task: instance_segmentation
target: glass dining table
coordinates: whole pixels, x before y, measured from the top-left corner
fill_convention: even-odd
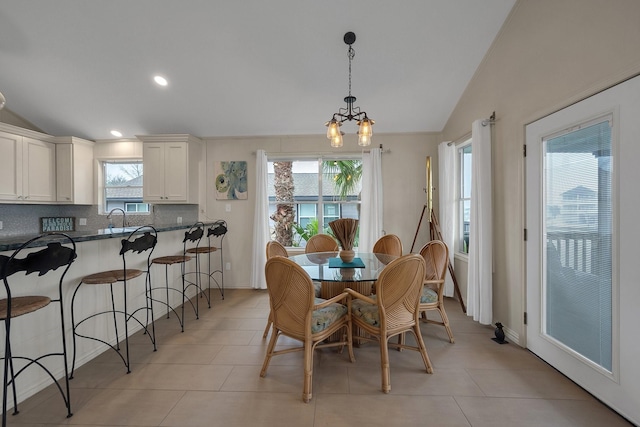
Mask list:
[[[396,257],[391,255],[365,252],[357,252],[353,263],[343,264],[338,256],[338,252],[319,252],[290,256],[289,258],[304,269],[309,275],[313,281],[321,282],[321,290],[320,297],[327,298],[340,294],[347,287],[366,295],[371,294],[372,286],[384,268]],[[352,267],[359,259],[361,262],[359,267]]]

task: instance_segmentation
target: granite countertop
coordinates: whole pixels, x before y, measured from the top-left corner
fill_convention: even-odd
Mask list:
[[[65,232],[69,236],[77,243],[80,242],[89,241],[119,237],[125,237],[130,233],[141,227],[139,226],[132,226],[123,228],[119,227],[114,227],[110,229],[105,229]],[[23,244],[29,240],[40,234],[24,234],[4,237],[0,237],[0,251],[9,251],[17,249]],[[159,232],[170,231],[190,228],[191,224],[176,224],[160,225],[154,224],[153,227]],[[60,239],[55,234],[49,238],[41,240],[32,246],[44,246],[48,243]]]

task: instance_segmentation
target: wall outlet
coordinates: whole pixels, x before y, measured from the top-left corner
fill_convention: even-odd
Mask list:
[[[182,217],[177,217],[177,224],[182,224]]]
[[[85,218],[79,218],[79,225],[82,226],[86,226],[87,224],[87,219]]]
[[[228,261],[225,265],[225,269],[228,271],[231,270],[231,263],[229,262]]]
[[[225,204],[225,211],[227,212],[231,212],[231,204]]]

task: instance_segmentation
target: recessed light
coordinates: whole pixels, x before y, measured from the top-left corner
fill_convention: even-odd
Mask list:
[[[154,80],[156,83],[157,84],[161,86],[167,86],[168,84],[168,83],[167,79],[159,75],[155,75],[157,76],[154,76]]]
[[[117,130],[111,130],[110,133],[115,137],[121,137],[123,136],[121,132]]]

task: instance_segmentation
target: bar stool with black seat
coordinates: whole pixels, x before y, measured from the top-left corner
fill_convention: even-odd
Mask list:
[[[5,324],[5,348],[4,355],[2,427],[7,425],[8,388],[11,387],[14,401],[13,415],[19,414],[16,387],[16,378],[32,365],[37,365],[49,376],[61,394],[67,409],[67,418],[72,417],[68,375],[67,352],[62,289],[64,278],[72,263],[77,258],[75,242],[65,233],[48,233],[36,237],[21,245],[10,257],[0,255],[0,276],[3,280],[6,296],[0,300],[0,318]],[[16,318],[35,312],[48,306],[52,302],[57,302],[59,306],[61,346],[62,350],[35,357],[31,355],[25,356],[13,354],[11,338],[11,325],[14,320],[23,327]],[[44,279],[34,278],[27,283],[22,282],[20,288],[24,289],[26,285],[40,288],[46,283],[54,282],[52,276],[57,277],[57,291],[53,297],[36,295],[15,296],[11,290],[17,291],[16,281],[10,286],[9,277],[23,271],[24,276],[37,272],[39,277],[48,276]],[[59,357],[64,368],[64,388],[44,361],[53,357]],[[46,248],[39,250],[33,246],[39,246],[46,242]],[[14,361],[19,361],[20,366],[15,366]],[[33,326],[43,327],[37,323]]]
[[[188,301],[194,310],[197,320],[199,316],[198,295],[201,289],[197,266],[195,272],[195,277],[194,281],[187,280],[186,263],[193,258],[187,252],[192,247],[187,247],[188,244],[192,244],[194,249],[197,249],[204,234],[204,224],[201,222],[195,222],[185,234],[183,241],[183,246],[181,254],[157,257],[152,260],[152,264],[165,265],[165,286],[164,288],[166,295],[165,301],[154,299],[154,300],[166,305],[167,309],[166,317],[170,319],[170,313],[173,312],[178,320],[182,331],[184,333],[185,305]],[[180,264],[181,289],[169,286],[168,270],[170,265]],[[170,295],[170,290],[182,294],[181,314],[179,314],[171,304]],[[187,295],[192,285],[196,288],[196,293],[195,304]],[[160,288],[152,288],[153,291]]]
[[[157,242],[157,230],[153,227],[148,225],[139,227],[122,239],[119,254],[122,260],[122,268],[95,273],[82,278],[74,291],[71,302],[71,311],[73,346],[73,358],[70,378],[73,378],[77,354],[77,337],[93,340],[104,344],[116,352],[123,362],[129,374],[130,372],[129,337],[129,321],[135,321],[149,338],[153,346],[153,351],[156,351],[155,329],[151,294],[150,259]],[[78,304],[83,305],[82,301],[76,302],[79,290],[84,286],[109,285],[111,307],[88,315],[76,322],[76,308]],[[112,317],[116,343],[112,344],[105,339],[80,331],[89,327],[91,323],[81,326],[91,319],[104,316]],[[132,279],[145,275],[145,303],[130,311],[127,293]],[[122,309],[116,306],[114,294],[114,284],[122,283]],[[124,324],[125,355],[121,353],[118,323]],[[144,312],[145,316],[144,321],[135,316],[140,312]],[[145,268],[129,268],[135,263]]]
[[[221,297],[224,301],[224,273],[223,244],[224,238],[228,230],[226,221],[222,220],[217,220],[208,226],[207,235],[207,245],[187,249],[187,253],[191,254],[196,256],[196,273],[199,280],[202,275],[206,275],[208,283],[208,291],[206,295],[201,287],[200,289],[200,296],[204,295],[207,299],[208,307],[211,308],[211,280],[213,280],[221,293]],[[211,270],[211,253],[219,251],[219,269]],[[202,272],[201,265],[199,258],[199,254],[207,254],[208,265],[208,273]],[[220,281],[215,277],[220,274]],[[201,280],[197,283],[202,284]]]

